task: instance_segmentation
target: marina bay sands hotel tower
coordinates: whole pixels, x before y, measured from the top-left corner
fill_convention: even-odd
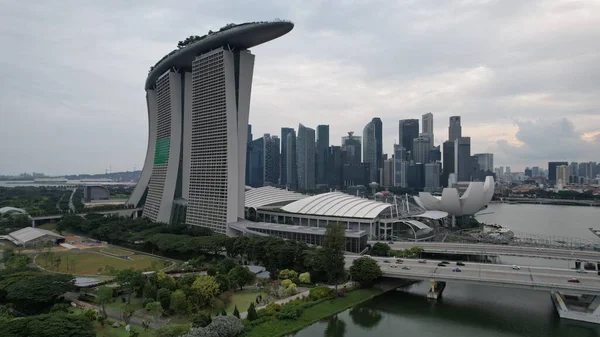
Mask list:
[[[254,62],[254,56],[248,49],[286,34],[293,29],[293,23],[285,21],[274,21],[229,25],[201,37],[163,57],[149,72],[145,85],[149,124],[149,139],[146,157],[142,173],[138,183],[127,203],[136,206],[144,205],[142,215],[155,221],[170,223],[183,223],[206,227],[220,233],[227,233],[227,224],[235,222],[244,217],[245,175],[247,132]]]

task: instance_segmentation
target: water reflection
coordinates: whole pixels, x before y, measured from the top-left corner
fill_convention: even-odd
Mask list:
[[[349,314],[352,319],[352,322],[356,325],[362,327],[366,329],[371,329],[378,325],[382,318],[382,314],[379,310],[365,306],[359,306],[350,310]]]
[[[345,336],[346,328],[346,323],[336,315],[329,319],[326,327],[324,332],[324,336],[327,337],[343,337]]]

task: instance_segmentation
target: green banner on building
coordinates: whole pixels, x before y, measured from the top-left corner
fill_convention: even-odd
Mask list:
[[[170,138],[163,138],[161,139],[157,139],[155,151],[154,162],[155,166],[157,164],[163,164],[167,162],[168,161],[170,144]]]

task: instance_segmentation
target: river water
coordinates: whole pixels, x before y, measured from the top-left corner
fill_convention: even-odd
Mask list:
[[[560,319],[556,313],[548,292],[470,285],[458,283],[447,283],[442,300],[432,301],[427,299],[428,282],[421,282],[401,290],[387,293],[325,321],[314,324],[297,333],[295,337],[381,337],[394,336],[441,337],[600,337],[600,325],[591,324]],[[577,237],[588,239],[597,239],[587,228],[600,226],[600,208],[545,205],[521,205],[491,204],[484,213],[492,213],[476,217],[479,221],[504,225],[518,232],[555,236]],[[566,267],[572,267],[565,261],[539,260],[510,257],[501,257],[501,263],[531,264]]]

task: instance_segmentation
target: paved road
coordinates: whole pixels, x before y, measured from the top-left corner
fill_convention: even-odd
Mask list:
[[[566,260],[576,260],[596,262],[600,262],[600,252],[562,249],[526,247],[505,245],[483,244],[442,243],[436,242],[396,242],[388,245],[393,249],[397,250],[402,249],[406,249],[417,246],[423,248],[425,252],[455,254],[492,255],[516,256],[535,257]],[[377,241],[369,241],[370,245]]]
[[[396,261],[391,258],[373,258],[378,261],[384,275],[390,277],[423,280],[430,280],[479,284],[486,284],[495,286],[523,288],[538,290],[551,290],[567,292],[600,295],[600,276],[593,272],[589,272],[582,274],[578,273],[574,270],[553,268],[533,267],[521,266],[519,270],[513,270],[511,265],[468,263],[463,266],[458,267],[462,272],[452,272],[457,267],[454,263],[445,267],[438,267],[439,261],[429,260],[424,264],[420,263],[415,259],[404,259],[403,264],[387,263],[383,260]],[[346,256],[346,264],[348,268],[357,256]],[[571,278],[578,278],[581,283],[571,283],[567,281]],[[403,270],[402,266],[408,266],[411,270]]]

